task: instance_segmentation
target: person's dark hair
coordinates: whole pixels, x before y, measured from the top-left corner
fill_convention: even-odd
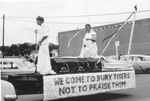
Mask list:
[[[91,25],[90,24],[86,24],[85,26],[89,26],[91,29]]]
[[[44,22],[44,18],[40,16],[39,16],[35,19],[40,21],[43,22]]]

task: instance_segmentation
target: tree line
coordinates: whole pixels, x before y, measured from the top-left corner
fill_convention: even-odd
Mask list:
[[[22,43],[24,44],[13,44],[10,46],[4,46],[4,56],[24,56],[28,54],[29,55],[30,55],[32,51],[36,50],[36,48],[35,50],[36,44],[26,43]],[[50,43],[49,46],[49,51],[53,50],[54,49],[58,49],[58,45],[56,45],[52,43]],[[3,46],[1,46],[0,49],[1,53],[3,50]]]

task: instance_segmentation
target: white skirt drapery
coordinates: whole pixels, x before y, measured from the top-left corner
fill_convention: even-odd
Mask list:
[[[97,58],[98,54],[97,53],[97,46],[96,42],[93,42],[90,40],[83,39],[83,44],[81,49],[80,56],[82,58]]]
[[[48,45],[41,45],[39,49],[38,58],[37,68],[37,72],[39,72],[41,74],[49,74],[51,71],[52,70],[50,58],[49,54],[49,50]]]

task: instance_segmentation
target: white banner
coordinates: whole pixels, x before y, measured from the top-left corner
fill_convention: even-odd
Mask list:
[[[135,74],[133,70],[131,71],[125,71],[107,72],[103,72],[89,73],[71,74],[58,75],[46,76],[43,77],[44,81],[44,100],[48,100],[64,98],[68,97],[77,96],[94,94],[99,93],[110,91],[119,90],[124,89],[133,88],[136,86],[135,81]]]

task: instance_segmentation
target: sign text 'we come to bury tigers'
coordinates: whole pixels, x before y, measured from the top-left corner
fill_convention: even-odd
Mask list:
[[[45,76],[44,79],[44,99],[46,100],[63,98],[75,96],[87,95],[99,93],[110,91],[118,90],[123,89],[134,88],[135,86],[135,75],[134,71],[120,71],[116,72],[102,72],[90,73],[72,74],[61,75]]]

